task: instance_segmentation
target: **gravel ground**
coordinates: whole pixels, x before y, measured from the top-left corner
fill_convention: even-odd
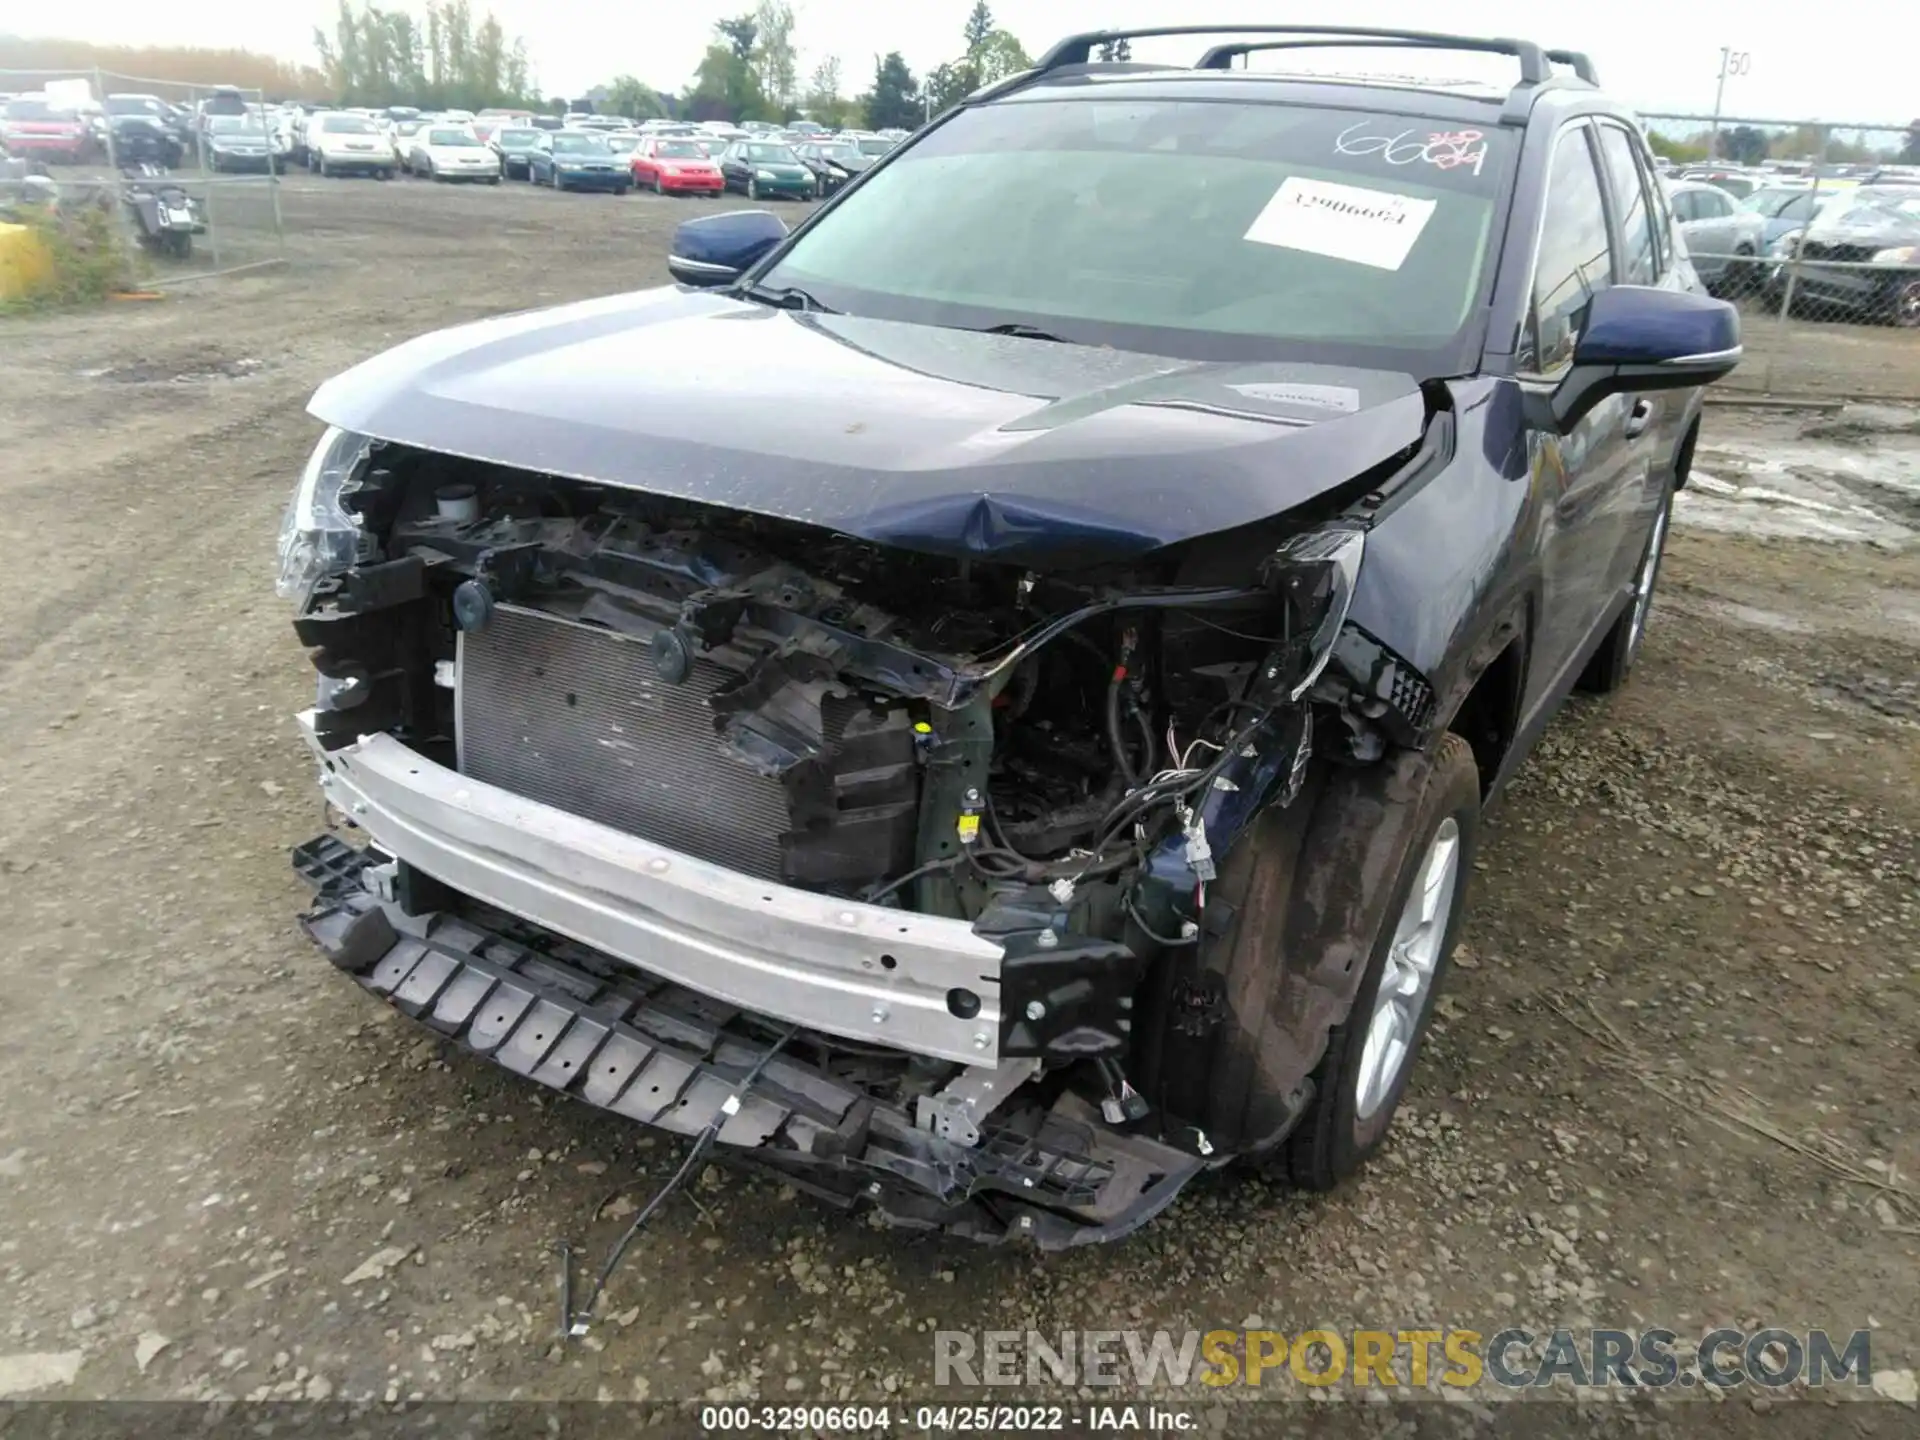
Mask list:
[[[0,905],[10,940],[0,961],[0,1262],[13,1297],[0,1341],[0,1393],[129,1398],[929,1398],[935,1329],[1503,1326],[1872,1327],[1876,1370],[1911,1369],[1920,1307],[1920,1004],[1920,580],[1909,545],[1755,537],[1717,511],[1677,530],[1642,667],[1621,697],[1568,710],[1489,822],[1463,954],[1393,1145],[1356,1184],[1308,1198],[1235,1174],[1210,1177],[1129,1242],[1053,1258],[886,1233],[777,1185],[713,1167],[644,1234],[609,1291],[610,1321],[570,1349],[556,1346],[553,1241],[566,1235],[597,1257],[682,1154],[678,1142],[547,1096],[441,1044],[361,995],[298,937],[287,848],[320,828],[320,804],[288,719],[312,694],[269,564],[280,510],[317,429],[302,407],[320,379],[407,335],[494,312],[662,281],[669,228],[706,203],[294,179],[285,188],[292,266],[83,314],[0,322],[0,532],[16,561],[0,569]],[[1702,448],[1763,455],[1816,439],[1843,472],[1912,465],[1917,439],[1904,416],[1861,422],[1715,407]],[[1744,1391],[1714,1413],[1751,1413]]]

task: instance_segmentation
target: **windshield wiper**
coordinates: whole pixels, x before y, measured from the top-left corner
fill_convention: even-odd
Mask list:
[[[742,293],[748,298],[779,307],[830,314],[840,313],[825,305],[805,290],[796,286],[770,287],[756,284],[745,288]]]
[[[1061,336],[1023,322],[1008,322],[999,324],[977,328],[977,333],[1003,335],[1059,343],[1074,343]]]

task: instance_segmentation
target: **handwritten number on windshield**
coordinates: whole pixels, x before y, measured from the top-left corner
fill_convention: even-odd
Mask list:
[[[1474,129],[1422,133],[1409,129],[1390,136],[1367,134],[1368,122],[1360,122],[1341,132],[1335,142],[1336,153],[1349,156],[1377,155],[1389,165],[1404,166],[1419,162],[1444,170],[1464,167],[1480,175],[1487,153],[1484,132]]]

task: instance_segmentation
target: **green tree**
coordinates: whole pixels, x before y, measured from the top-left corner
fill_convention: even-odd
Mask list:
[[[1706,155],[1705,137],[1701,136],[1691,140],[1679,140],[1657,131],[1649,131],[1647,135],[1648,143],[1653,152],[1678,164],[1690,163],[1704,159]]]
[[[1123,38],[1118,40],[1105,42],[1099,47],[1098,58],[1104,62],[1125,62],[1131,59],[1130,41]]]
[[[1016,37],[1006,30],[997,29],[990,32],[976,49],[970,50],[969,56],[978,84],[990,83],[1031,68],[1033,63]]]
[[[749,60],[761,91],[769,103],[781,111],[782,119],[798,98],[797,56],[793,38],[795,19],[791,5],[785,0],[760,0],[753,17],[756,35]]]
[[[428,0],[419,23],[406,11],[341,0],[332,36],[316,31],[316,45],[335,100],[341,104],[375,106],[409,103],[433,107],[477,109],[493,106],[537,104],[523,41],[509,39],[490,11],[476,26],[468,0]]]
[[[1909,126],[1899,153],[1899,163],[1911,165],[1920,165],[1920,120],[1914,120]]]
[[[837,57],[829,56],[816,66],[801,103],[807,117],[832,129],[843,129],[857,122],[858,115],[855,104],[842,96],[840,63]]]
[[[774,110],[763,91],[751,62],[758,25],[750,15],[716,23],[716,42],[709,45],[686,96],[686,110],[691,118],[704,120],[721,119],[737,123],[745,120],[771,118]]]
[[[604,108],[608,113],[635,120],[665,117],[667,111],[661,97],[653,90],[632,75],[620,75],[608,85],[608,98]]]
[[[867,128],[871,129],[914,128],[922,118],[916,82],[901,53],[894,51],[877,59],[873,86],[863,100]]]
[[[985,0],[977,0],[964,26],[964,34],[968,53],[972,54],[978,51],[995,29],[991,12]]]
[[[757,23],[752,15],[743,15],[715,23],[715,29],[728,44],[733,55],[744,63],[751,59],[757,36]]]
[[[1723,132],[1720,138],[1720,153],[1737,164],[1754,165],[1767,157],[1770,145],[1769,138],[1764,132],[1750,125],[1740,125]]]

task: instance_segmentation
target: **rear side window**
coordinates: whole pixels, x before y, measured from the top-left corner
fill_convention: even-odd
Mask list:
[[[1652,224],[1632,141],[1626,131],[1615,125],[1600,125],[1597,130],[1615,204],[1621,243],[1622,281],[1629,284],[1650,285],[1656,279],[1657,263]]]
[[[1557,141],[1550,170],[1544,220],[1535,271],[1531,329],[1532,368],[1545,373],[1567,364],[1584,325],[1592,295],[1611,284],[1612,262],[1604,203],[1584,125],[1564,130]]]

